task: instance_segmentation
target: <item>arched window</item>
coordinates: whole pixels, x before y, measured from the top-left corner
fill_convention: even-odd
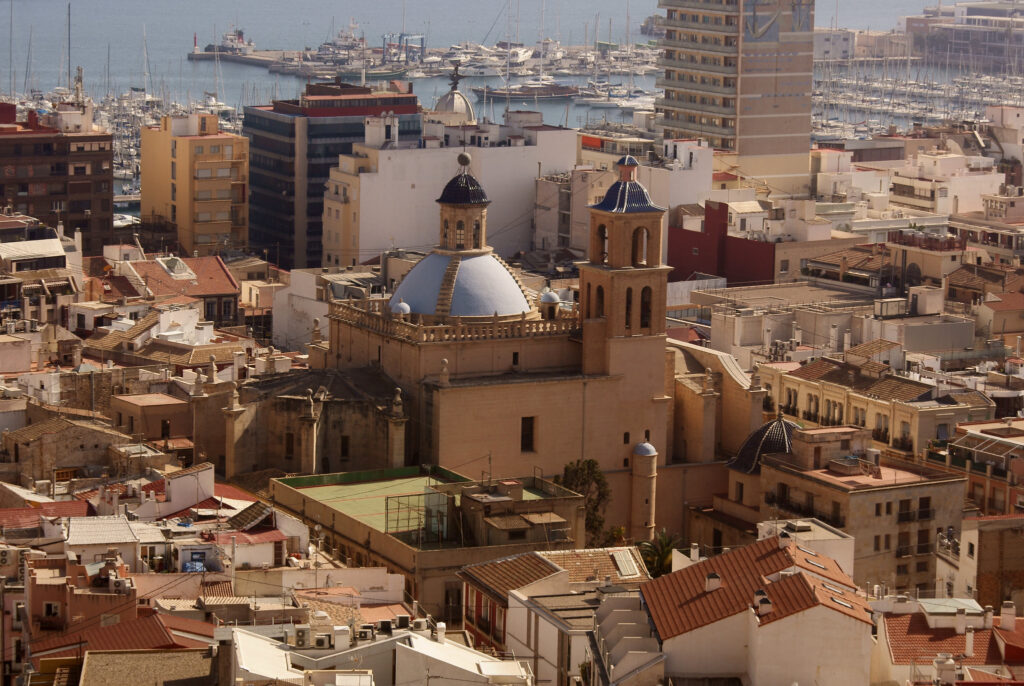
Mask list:
[[[626,288],[624,316],[626,330],[631,329],[632,308],[633,288]]]
[[[640,328],[651,328],[651,311],[652,289],[649,287],[644,287],[641,292],[640,307]]]
[[[456,225],[456,249],[461,250],[465,248],[465,225],[463,221],[459,220]]]
[[[603,224],[599,225],[597,230],[598,238],[598,248],[601,253],[595,257],[594,262],[600,264],[605,264],[608,260],[608,232],[607,227]]]
[[[647,255],[649,232],[645,227],[639,227],[634,230],[632,249],[632,264],[635,266],[647,266]]]
[[[598,318],[604,317],[604,290],[602,285],[598,285],[596,289],[595,310],[594,316]]]
[[[592,285],[588,282],[586,289],[586,293],[585,318],[587,319],[591,318],[592,306]]]
[[[449,222],[446,218],[443,223],[443,247],[447,247],[449,238]]]
[[[475,221],[473,231],[473,248],[479,249],[483,247],[481,241],[481,226],[480,221]]]

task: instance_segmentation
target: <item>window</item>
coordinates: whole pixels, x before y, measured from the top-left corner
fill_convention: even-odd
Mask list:
[[[880,503],[876,503],[875,506],[875,515],[876,517],[881,516],[882,512],[882,504]]]
[[[535,448],[535,417],[522,417],[521,422],[521,452],[534,452]]]
[[[623,435],[623,444],[628,445],[630,442],[630,433],[628,432],[624,432]]]
[[[892,513],[892,502],[890,501],[885,503],[885,511],[887,515],[891,515]]]
[[[343,435],[341,439],[340,453],[342,458],[348,458],[350,453],[350,443],[349,436]]]
[[[967,555],[971,558],[974,558],[975,554],[975,545],[973,542],[969,542],[968,545]]]
[[[216,309],[217,301],[212,299],[205,302],[205,318],[209,321],[213,321],[216,317]]]
[[[789,270],[789,259],[785,259],[780,261],[780,273],[787,273]]]
[[[76,319],[78,329],[84,329],[86,325],[85,322],[85,314],[78,313]]]
[[[170,424],[170,420],[166,419],[161,419],[161,438],[169,438],[171,434],[170,430],[171,426]]]
[[[172,180],[176,179],[176,162],[172,161],[171,164],[171,178]]]
[[[205,148],[201,145],[196,145],[195,148],[195,153],[198,154],[203,154]]]
[[[875,552],[880,551],[881,547],[881,537],[875,534],[873,544],[874,542],[873,549]]]
[[[44,602],[44,613],[45,617],[60,617],[60,604],[56,602]]]
[[[455,247],[458,251],[464,249],[465,245],[465,225],[463,221],[459,220],[456,224],[456,243]]]
[[[928,560],[917,561],[915,568],[916,572],[929,572],[929,564]]]
[[[631,329],[632,308],[633,288],[627,288],[626,291],[625,300],[624,319],[625,327],[627,330]]]
[[[514,366],[518,366],[519,364],[519,352],[513,352],[512,355],[512,365]]]
[[[604,293],[603,286],[598,285],[596,290],[595,307],[595,317],[598,318],[604,317]]]
[[[640,328],[651,328],[651,309],[652,291],[651,287],[644,287],[641,292],[640,311]]]
[[[743,501],[744,491],[744,484],[738,481],[735,485],[735,500],[740,503],[744,502]]]
[[[134,416],[129,416],[128,419],[128,433],[133,435],[134,431]]]
[[[218,145],[211,145],[210,148],[209,152],[212,154],[216,154],[220,152],[220,146]]]

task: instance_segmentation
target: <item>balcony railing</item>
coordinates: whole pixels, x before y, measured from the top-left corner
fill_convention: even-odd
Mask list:
[[[917,512],[913,511],[899,511],[897,515],[897,521],[900,523],[911,522],[915,521],[917,516]]]
[[[774,505],[780,509],[785,510],[801,517],[811,517],[816,518],[834,527],[841,528],[845,526],[845,518],[841,516],[836,516],[831,513],[827,513],[816,509],[810,504],[797,502],[787,498],[781,498],[775,493],[770,492],[765,494],[765,503],[770,506]]]
[[[917,543],[915,551],[917,555],[926,555],[932,553],[932,545],[929,541],[929,543]]]
[[[895,556],[898,558],[902,558],[909,557],[914,554],[914,545],[903,545],[897,547],[895,551]]]
[[[872,430],[872,438],[876,441],[887,443],[889,442],[889,434],[888,430],[877,428]]]

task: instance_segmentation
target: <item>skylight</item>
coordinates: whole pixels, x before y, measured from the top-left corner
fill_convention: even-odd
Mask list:
[[[612,557],[618,571],[620,578],[625,578],[639,576],[640,572],[630,552],[625,550],[621,550],[612,552]]]
[[[852,605],[845,601],[832,596],[831,599],[834,602],[849,609],[854,609]]]
[[[817,553],[811,550],[805,548],[798,545],[797,549],[803,552],[812,556],[817,557],[818,555]]]
[[[844,591],[841,589],[826,582],[823,582],[823,587],[831,591],[832,592],[837,593],[844,596]]]
[[[825,565],[821,564],[820,563],[813,560],[807,559],[805,559],[806,562],[814,566],[823,570],[827,569]]]

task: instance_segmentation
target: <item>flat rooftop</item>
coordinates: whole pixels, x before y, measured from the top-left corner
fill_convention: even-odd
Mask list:
[[[813,303],[820,304],[831,302],[846,302],[855,303],[865,301],[865,295],[837,288],[812,285],[806,282],[795,282],[787,284],[775,284],[694,291],[691,296],[693,303],[702,305],[725,304],[732,304],[738,307],[760,308],[764,309]]]
[[[113,397],[127,403],[139,406],[183,405],[188,403],[185,401],[163,393],[151,393],[147,394],[123,395],[117,395]]]
[[[463,488],[473,488],[477,483],[443,468],[431,467],[431,474],[424,474],[419,467],[402,468],[298,477],[288,477],[275,480],[283,485],[300,491],[303,496],[346,515],[378,531],[387,532],[387,500],[397,496],[419,496],[431,492],[452,493],[455,497],[457,506],[461,505],[460,499]],[[528,479],[517,479],[524,484],[522,500],[526,501],[550,498],[544,491],[526,486]]]

